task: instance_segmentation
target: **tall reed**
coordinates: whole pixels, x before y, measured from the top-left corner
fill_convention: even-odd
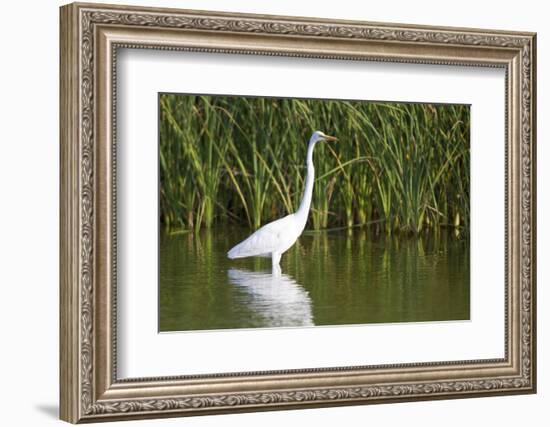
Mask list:
[[[350,101],[288,99],[162,94],[160,98],[160,220],[169,228],[196,230],[216,224],[236,224],[255,229],[263,224],[292,212],[297,208],[302,194],[305,176],[305,154],[308,140],[315,129],[338,136],[338,144],[319,144],[315,152],[316,182],[308,227],[314,230],[363,226],[388,233],[418,234],[427,229],[436,231],[442,226],[452,227],[466,235],[469,227],[469,134],[470,114],[468,106]]]

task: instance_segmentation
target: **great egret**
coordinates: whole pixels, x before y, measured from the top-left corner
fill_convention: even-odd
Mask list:
[[[304,191],[300,205],[297,211],[282,218],[274,221],[263,226],[256,231],[246,239],[232,248],[226,255],[231,259],[257,256],[262,257],[271,257],[272,261],[272,269],[274,273],[280,274],[280,268],[279,264],[282,254],[291,247],[302,233],[306,224],[310,208],[314,183],[314,176],[313,153],[316,143],[320,141],[336,141],[337,138],[327,135],[320,131],[315,131],[310,138],[308,145],[306,161],[307,165],[307,173]]]

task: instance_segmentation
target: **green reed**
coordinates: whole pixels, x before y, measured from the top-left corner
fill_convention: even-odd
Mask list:
[[[294,211],[300,202],[305,178],[305,155],[308,141],[314,129],[338,136],[337,144],[318,144],[314,157],[316,179],[309,225],[314,230],[363,226],[388,233],[418,234],[426,229],[436,231],[444,225],[466,236],[469,225],[469,106],[458,105],[414,104],[353,101],[332,101],[162,94],[160,98],[160,220],[170,229],[198,230],[211,227],[214,223],[246,225],[252,229]]]

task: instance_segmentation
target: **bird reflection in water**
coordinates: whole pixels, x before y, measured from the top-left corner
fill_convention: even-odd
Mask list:
[[[291,277],[285,274],[275,273],[256,272],[240,269],[228,269],[228,276],[229,282],[245,291],[249,299],[248,308],[263,318],[265,327],[314,326],[312,310],[312,302],[308,292]]]

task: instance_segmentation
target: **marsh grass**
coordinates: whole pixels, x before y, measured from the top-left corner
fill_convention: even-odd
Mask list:
[[[160,221],[170,230],[197,230],[217,224],[243,224],[252,229],[292,212],[297,208],[302,194],[305,175],[305,154],[309,138],[314,130],[322,130],[339,138],[338,144],[319,144],[314,155],[316,180],[308,229],[314,230],[360,227],[390,234],[398,233],[417,234],[425,230],[438,231],[442,226],[455,228],[457,234],[466,235],[469,227],[469,124],[469,106],[449,105],[234,97],[161,94],[160,99]]]

